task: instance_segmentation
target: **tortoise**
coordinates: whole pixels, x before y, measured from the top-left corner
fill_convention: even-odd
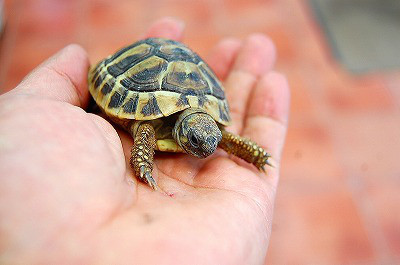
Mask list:
[[[88,77],[89,91],[98,107],[114,122],[130,133],[134,140],[131,152],[130,164],[136,176],[155,190],[158,186],[152,175],[154,154],[155,150],[167,152],[184,152],[199,158],[204,158],[210,155],[219,147],[231,154],[235,155],[256,166],[259,170],[263,171],[266,164],[271,166],[268,160],[270,156],[264,149],[249,139],[230,133],[224,129],[231,121],[228,104],[222,84],[211,69],[198,55],[183,44],[173,40],[158,38],[148,38],[134,43],[121,49],[114,54],[106,58],[90,69]]]

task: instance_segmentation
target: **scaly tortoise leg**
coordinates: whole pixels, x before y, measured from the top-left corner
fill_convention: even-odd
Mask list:
[[[271,157],[266,151],[257,144],[249,139],[233,134],[224,130],[221,130],[222,134],[222,139],[220,143],[218,145],[228,153],[232,154],[254,165],[261,171],[265,172],[264,166],[266,165],[273,166],[269,163],[268,158]]]
[[[139,177],[142,181],[146,182],[149,186],[155,190],[157,190],[157,184],[152,176],[154,153],[154,149],[156,144],[155,133],[154,129],[151,124],[146,123],[142,123],[138,128],[134,137],[134,143],[131,152],[131,158],[130,163],[135,173],[136,177]]]

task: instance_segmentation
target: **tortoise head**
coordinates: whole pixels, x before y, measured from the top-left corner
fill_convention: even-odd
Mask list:
[[[181,113],[175,124],[173,135],[176,141],[185,152],[199,158],[204,158],[212,154],[216,149],[222,138],[221,132],[214,119],[209,115],[203,111],[198,109],[187,109]]]

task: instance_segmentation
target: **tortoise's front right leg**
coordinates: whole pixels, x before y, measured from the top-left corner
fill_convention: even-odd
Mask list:
[[[254,142],[249,139],[242,137],[226,131],[221,129],[222,135],[222,139],[220,143],[218,145],[228,153],[232,154],[254,165],[261,171],[265,172],[264,166],[267,165],[272,166],[268,160],[270,156],[264,149]]]
[[[139,126],[134,136],[133,134],[134,142],[131,152],[131,158],[130,163],[135,173],[136,177],[145,182],[151,187],[155,190],[157,190],[157,184],[152,176],[154,153],[154,149],[156,144],[155,133],[154,129],[151,124],[145,123],[139,124]]]

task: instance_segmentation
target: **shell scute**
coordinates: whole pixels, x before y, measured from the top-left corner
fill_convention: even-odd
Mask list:
[[[108,63],[107,70],[111,75],[115,78],[124,73],[128,70],[133,66],[139,62],[150,56],[153,50],[152,46],[146,44],[142,44],[127,50],[113,60]]]
[[[161,89],[160,84],[159,77],[162,72],[164,72],[168,65],[166,61],[160,58],[152,57],[140,62],[126,72],[123,79],[120,80],[121,85],[127,89],[132,91],[143,92],[149,92]]]
[[[210,93],[208,83],[201,74],[198,69],[197,65],[190,63],[179,61],[177,61],[170,64],[168,73],[166,75],[163,80],[163,87],[165,90],[178,92],[184,94],[190,95],[205,94]]]
[[[158,105],[157,99],[155,98],[154,94],[150,94],[149,93],[150,97],[148,101],[143,107],[141,111],[141,113],[145,116],[151,116],[149,115],[155,116],[161,114],[161,111]]]
[[[136,111],[137,106],[138,102],[138,97],[136,94],[134,97],[129,99],[123,106],[123,112],[127,114],[134,114]]]

